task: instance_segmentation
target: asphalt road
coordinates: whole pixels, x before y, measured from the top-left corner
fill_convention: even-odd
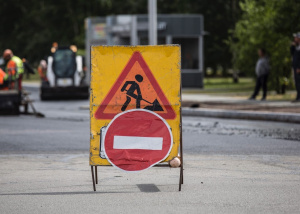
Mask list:
[[[235,155],[300,155],[300,149],[299,136],[300,134],[300,125],[288,123],[279,123],[244,121],[206,118],[192,117],[183,117],[183,132],[184,152],[188,154]],[[71,109],[62,106],[70,104],[61,102],[57,108],[58,113],[56,115],[54,108],[51,109],[51,113],[47,114],[47,111],[36,103],[36,108],[46,114],[46,118],[37,118],[33,116],[1,117],[2,122],[0,125],[0,133],[1,137],[0,142],[0,154],[59,154],[88,153],[89,149],[89,110],[79,110],[79,105],[76,108],[76,103],[72,104],[72,112],[68,111]]]
[[[254,121],[232,120],[213,118],[183,117],[183,135],[185,162],[185,182],[181,192],[177,192],[178,174],[178,169],[168,169],[154,168],[138,174],[123,173],[111,167],[99,169],[99,183],[96,194],[92,190],[91,178],[88,164],[89,142],[89,111],[85,108],[89,101],[53,101],[43,102],[39,101],[37,89],[29,89],[32,93],[31,98],[37,100],[34,104],[37,110],[45,114],[46,118],[37,118],[33,116],[8,116],[0,117],[0,213],[96,213],[101,211],[105,213],[154,213],[218,213],[298,213],[300,209],[299,199],[300,195],[300,124]]]

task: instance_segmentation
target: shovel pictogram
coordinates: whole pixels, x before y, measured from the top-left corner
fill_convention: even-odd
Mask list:
[[[135,76],[136,82],[135,81],[126,81],[121,90],[121,92],[126,91],[127,98],[121,109],[123,111],[125,111],[131,101],[131,97],[132,98],[136,100],[136,107],[137,109],[140,108],[140,103],[142,100],[150,104],[152,104],[145,107],[143,108],[152,111],[164,111],[157,99],[155,99],[152,103],[142,98],[142,96],[139,84],[137,82],[141,82],[143,81],[143,77],[139,74]],[[126,87],[129,85],[130,85],[129,89],[127,91]]]
[[[144,99],[142,100],[148,103],[152,105],[150,105],[145,107],[144,109],[146,109],[152,111],[163,111],[163,109],[157,99],[154,100],[153,103],[150,102]]]
[[[141,100],[142,100],[150,104],[152,104],[145,107],[143,108],[151,111],[163,111],[163,107],[162,109],[161,105],[157,99],[155,99],[152,103],[142,98]],[[125,91],[127,91],[126,89]]]

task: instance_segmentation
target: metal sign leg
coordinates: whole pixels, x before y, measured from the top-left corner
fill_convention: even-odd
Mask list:
[[[98,184],[98,179],[97,166],[95,166],[95,172],[96,180],[96,184]]]
[[[184,164],[183,159],[183,147],[182,132],[182,110],[180,107],[180,158],[181,162],[180,171],[179,186],[179,191],[181,191],[181,186],[183,183],[183,162]],[[180,93],[181,95],[181,91],[180,89]],[[182,96],[181,99],[182,101]]]
[[[179,185],[179,191],[181,191],[181,186],[183,183],[183,159],[182,148],[180,152],[181,160],[180,172]],[[180,147],[182,147],[181,145]]]
[[[182,179],[182,173],[180,168],[180,172],[179,183],[179,191],[181,191]]]
[[[180,152],[181,160],[180,172],[181,176],[181,184],[183,184],[183,154],[182,149],[182,145],[181,143],[181,148]]]
[[[92,179],[93,183],[93,188],[95,192],[96,190],[96,188],[94,175],[93,166],[91,166]]]

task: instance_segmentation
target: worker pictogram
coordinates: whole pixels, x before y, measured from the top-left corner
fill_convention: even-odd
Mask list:
[[[95,119],[111,119],[117,114],[124,111],[132,109],[144,109],[152,111],[157,113],[165,119],[174,119],[176,115],[170,103],[163,92],[160,87],[140,52],[133,52],[133,54],[117,80],[105,98],[100,105],[95,113]]]
[[[153,111],[163,111],[163,109],[160,104],[156,98],[152,103],[142,98],[142,96],[140,88],[138,84],[134,81],[126,81],[124,85],[121,90],[121,92],[126,91],[127,98],[121,109],[123,111],[125,111],[132,98],[136,99],[136,108],[139,109],[140,107],[140,103],[142,100],[150,104],[152,104],[143,108],[146,109]],[[139,74],[135,76],[135,79],[138,81],[136,82],[141,82],[143,81],[143,77]],[[126,88],[129,85],[131,85],[129,89],[127,91]],[[136,92],[137,94],[134,93]]]

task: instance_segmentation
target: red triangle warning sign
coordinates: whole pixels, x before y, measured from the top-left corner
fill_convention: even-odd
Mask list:
[[[116,81],[113,86],[96,111],[94,115],[96,119],[112,119],[117,114],[124,111],[132,109],[139,109],[137,108],[146,109],[152,111],[158,114],[165,119],[174,119],[176,115],[171,105],[166,97],[160,87],[148,66],[140,53],[141,52],[134,52],[131,58]]]

